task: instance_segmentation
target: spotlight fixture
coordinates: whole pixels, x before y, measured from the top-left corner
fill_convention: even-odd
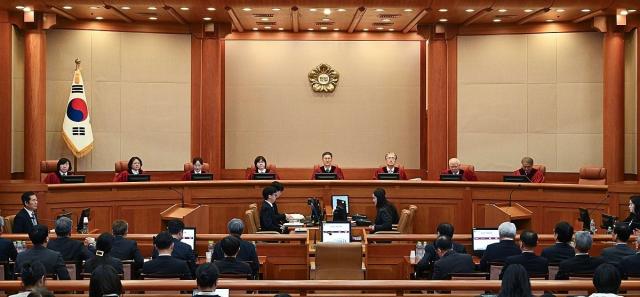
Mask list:
[[[315,12],[318,10],[315,8],[310,8],[309,11],[311,12]]]
[[[527,13],[533,12],[533,9],[525,9],[524,12]]]
[[[147,19],[152,20],[156,20],[159,18],[155,17],[150,17]]]
[[[342,8],[337,9],[338,12],[346,12],[346,9]]]
[[[443,18],[438,20],[441,22],[446,22],[449,20],[445,18]]]
[[[264,29],[265,29],[269,30],[273,28],[270,26],[265,26]]]
[[[325,26],[320,27],[321,30],[325,30],[329,29]]]
[[[210,17],[203,17],[203,20],[206,21],[210,21],[213,19]]]
[[[188,11],[191,9],[188,7],[181,7],[180,10],[184,11]]]
[[[364,28],[363,31],[369,31],[369,29],[368,28]]]
[[[554,22],[554,20],[552,19],[547,19],[546,22]]]
[[[272,8],[272,11],[279,11],[282,9],[278,8]]]
[[[253,10],[251,8],[247,7],[246,7],[242,9],[243,11],[247,12]]]
[[[591,12],[591,9],[582,9],[581,12],[585,12],[586,13]]]
[[[285,29],[281,27],[277,29],[280,31],[283,31]]]
[[[408,8],[403,10],[405,12],[412,12],[415,10]]]
[[[132,9],[128,6],[124,6],[120,8],[123,10],[128,10]]]
[[[466,9],[465,11],[469,13],[476,11],[473,9]]]
[[[217,9],[213,7],[208,7],[207,10],[210,11],[214,11]]]
[[[503,21],[501,19],[495,18],[497,19],[493,19],[493,22],[497,23]]]
[[[323,11],[324,15],[330,15],[331,13],[331,9],[329,8],[325,8]]]
[[[148,10],[157,10],[157,8],[153,6],[149,7],[148,6]]]
[[[565,9],[557,9],[556,12],[560,13],[565,12]]]
[[[376,12],[384,12],[384,9],[380,8],[375,9]]]
[[[16,6],[16,9],[20,10],[24,10],[25,8],[25,6],[19,5],[20,6]]]
[[[94,19],[98,20],[103,20],[103,17],[99,16]]]
[[[507,9],[499,9],[498,12],[502,13],[507,12]]]
[[[69,5],[61,7],[66,10],[71,10],[72,8],[72,6],[67,6]]]
[[[448,9],[444,8],[442,8],[437,10],[440,12],[448,12]]]

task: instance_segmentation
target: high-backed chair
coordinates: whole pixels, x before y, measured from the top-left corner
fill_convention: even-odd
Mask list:
[[[410,233],[414,233],[414,225],[415,217],[418,207],[415,205],[409,205],[408,209],[410,212],[408,221],[408,225],[406,229],[407,233],[412,234]]]
[[[258,231],[254,220],[254,216],[252,210],[250,209],[246,211],[245,212],[244,219],[246,227],[245,233],[250,234],[254,234]]]
[[[410,211],[404,208],[401,212],[397,226],[395,230],[391,231],[378,231],[375,233],[382,234],[398,234],[407,233],[409,217],[410,215]]]
[[[185,164],[184,162],[183,168],[185,172],[189,172],[193,170],[193,164],[190,162],[186,162]],[[205,163],[207,162],[203,163],[202,170],[206,172],[211,172],[209,163]]]
[[[581,167],[579,173],[579,177],[578,184],[595,185],[606,185],[606,168],[598,167]]]
[[[115,175],[123,171],[127,171],[128,169],[128,161],[124,160],[119,160],[121,161],[116,161],[114,166],[115,168]]]
[[[15,215],[12,215],[4,217],[4,228],[3,232],[8,234],[12,233],[12,228],[14,223]]]
[[[460,164],[460,169],[464,170],[462,171],[466,171],[473,172],[475,175],[475,166],[471,164]]]
[[[57,164],[58,160],[45,160],[40,162],[41,181],[45,181],[44,180],[49,173],[56,172],[57,168]]]
[[[260,231],[261,227],[260,219],[259,214],[258,205],[257,203],[253,203],[249,205],[249,209],[252,210],[254,220],[257,231]]]
[[[546,174],[546,166],[541,164],[535,164],[537,165],[533,165],[532,167],[537,170],[541,171],[542,175],[545,176]]]
[[[364,279],[364,272],[362,268],[362,245],[359,243],[332,243],[324,242],[316,244],[315,273],[315,278],[321,280],[360,280]]]

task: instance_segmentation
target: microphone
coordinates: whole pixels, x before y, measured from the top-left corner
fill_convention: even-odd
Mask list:
[[[522,185],[521,184],[517,184],[517,187],[511,190],[509,194],[509,207],[513,206],[512,205],[512,194],[517,190],[519,190]]]
[[[181,202],[181,207],[184,207],[185,203],[184,202],[184,197],[182,192],[175,189],[176,188],[170,187],[169,188],[169,189],[175,192],[180,196]]]

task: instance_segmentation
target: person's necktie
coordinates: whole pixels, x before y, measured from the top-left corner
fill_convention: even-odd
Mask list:
[[[31,217],[32,223],[34,226],[37,225],[37,221],[35,215],[32,215]]]

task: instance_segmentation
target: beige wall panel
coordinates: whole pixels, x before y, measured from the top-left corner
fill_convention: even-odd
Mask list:
[[[92,44],[92,78],[94,82],[101,82],[105,81],[110,82],[117,82],[121,80],[122,70],[122,66],[120,62],[122,60],[121,53],[121,40],[122,33],[117,32],[97,31],[93,31],[91,40]]]
[[[490,170],[511,171],[518,168],[520,160],[526,153],[527,147],[527,138],[522,134],[472,133],[463,133],[461,137],[462,141],[458,144],[459,152],[458,156],[464,163],[475,164],[476,170]]]
[[[555,134],[527,134],[527,156],[535,156],[534,160],[535,164],[544,164],[548,168],[557,168],[557,138]]]
[[[19,131],[24,132],[24,78],[13,78],[12,81],[12,127],[13,131]]]
[[[182,168],[185,161],[190,159],[190,134],[186,133],[148,132],[140,130],[136,131],[131,130],[122,133],[121,144],[123,156],[121,160],[127,160],[132,156],[139,156],[143,161],[143,170],[178,170],[178,167]]]
[[[557,52],[557,69],[558,73],[557,76],[559,83],[566,82],[593,82],[595,83],[603,81],[603,64],[602,60],[603,50],[603,33],[592,32],[594,33],[569,33],[559,34]]]
[[[47,149],[46,156],[47,160],[58,159],[62,157],[66,157],[72,159],[73,155],[71,153],[68,149],[62,137],[62,133],[58,131],[53,132],[49,131],[46,134],[46,145]]]
[[[556,90],[556,84],[527,84],[527,104],[526,109],[528,126],[527,127],[529,133],[555,133],[557,129],[557,120],[558,116]]]
[[[94,140],[98,139],[95,133],[100,132],[121,132],[122,113],[121,84],[120,82],[95,82],[92,92],[92,110],[91,117],[92,127],[94,134]]]
[[[14,26],[12,28],[12,78],[24,78],[24,36],[22,32]]]
[[[135,33],[127,33],[121,35],[122,80],[129,82],[159,82],[190,83],[190,36],[185,34],[157,34]],[[181,98],[187,100],[189,97]]]
[[[91,79],[92,71],[92,65],[91,61],[92,53],[92,32],[87,30],[46,30],[47,46],[46,45],[47,56],[47,81],[63,81],[68,82],[68,88],[70,88],[71,82],[75,68],[75,59],[78,58],[82,61],[82,72],[85,83]]]
[[[573,83],[567,84],[561,83],[557,85],[558,117],[558,133],[602,133],[602,106],[603,84],[599,83]]]
[[[120,131],[116,132],[98,132],[94,131],[94,149],[91,154],[92,158],[92,162],[91,166],[93,171],[114,171],[114,167],[115,161],[124,160],[128,160],[130,156],[127,157],[122,154],[121,136]]]
[[[226,41],[225,109],[225,168],[244,168],[250,165],[256,155],[262,155],[279,167],[311,167],[319,162],[322,151],[332,151],[340,165],[346,167],[372,167],[382,162],[384,153],[389,150],[397,151],[403,164],[409,168],[419,168],[419,116],[419,63],[419,42],[320,42]],[[310,70],[322,62],[330,64],[340,73],[340,81],[335,92],[331,94],[315,94],[310,88],[307,76]]]
[[[11,172],[23,171],[24,139],[24,39],[23,35],[16,27],[12,27],[12,111],[12,159]]]
[[[557,134],[558,158],[558,166],[557,170],[563,172],[577,172],[581,167],[588,166],[602,166],[602,134]]]
[[[637,150],[637,133],[625,133],[625,173],[635,174],[637,166],[636,162]]]
[[[526,109],[526,102],[527,90],[525,84],[469,84],[460,86],[458,95],[459,101],[458,111],[459,117],[459,131],[464,133],[473,132],[477,133],[481,132],[494,133],[521,133],[525,132],[527,128]],[[498,117],[494,116],[497,114],[501,115]]]
[[[464,42],[458,43],[458,79],[461,84],[475,83],[524,83],[527,79],[527,40],[525,35],[492,35],[488,36],[464,36]]]
[[[189,99],[186,95],[190,93],[190,85],[179,83],[122,83],[122,108],[121,112],[122,116],[122,129],[124,133],[135,130],[142,132],[166,132],[173,133],[189,131],[190,127],[190,108]]]
[[[24,169],[24,131],[14,131],[12,134],[12,172],[22,172]]]
[[[557,47],[557,34],[533,34],[527,36],[527,79],[528,83],[556,83]]]
[[[625,45],[625,133],[625,173],[637,173],[637,144],[636,140],[637,134],[637,102],[638,94],[637,77],[638,73],[637,64],[638,55],[637,40],[637,29],[626,34]]]

